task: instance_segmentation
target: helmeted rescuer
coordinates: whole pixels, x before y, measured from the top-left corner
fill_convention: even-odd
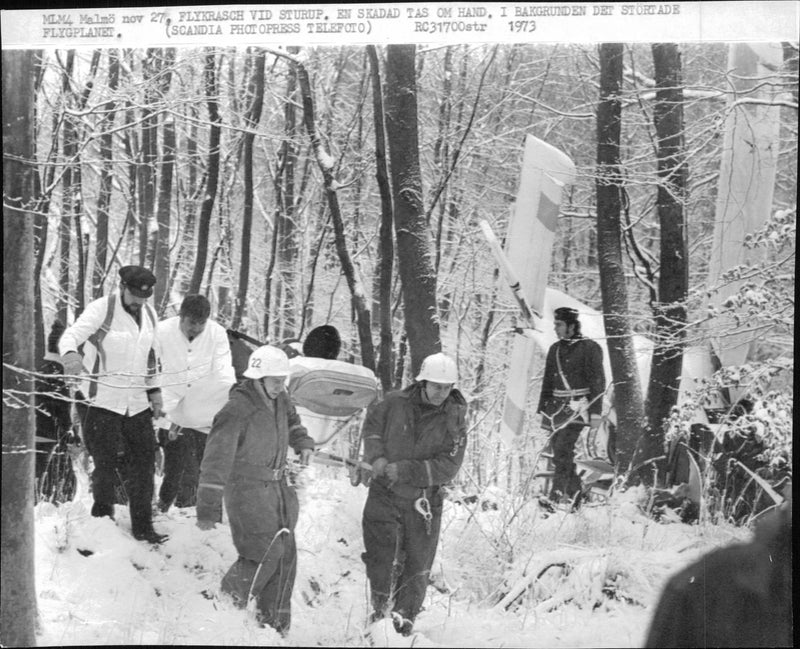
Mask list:
[[[550,347],[547,354],[538,410],[542,415],[542,427],[551,432],[554,469],[550,498],[554,501],[567,500],[577,505],[580,499],[581,485],[574,460],[576,442],[583,428],[587,426],[597,428],[601,422],[603,394],[606,386],[602,349],[599,344],[583,336],[581,331],[578,311],[568,306],[555,309],[555,331],[559,340]]]
[[[91,302],[73,324],[65,330],[58,344],[66,376],[85,375],[80,389],[87,402],[78,405],[85,445],[94,462],[92,477],[93,517],[114,516],[115,484],[120,476],[129,504],[132,531],[135,538],[158,544],[168,537],[155,532],[152,523],[156,438],[152,420],[162,415],[163,404],[159,384],[155,314],[146,301],[152,294],[156,279],[152,272],[140,266],[125,266],[119,270],[120,280],[118,291]],[[84,356],[77,351],[84,343]]]
[[[164,427],[158,433],[164,449],[164,474],[159,492],[159,509],[165,513],[174,502],[179,507],[195,506],[200,464],[213,417],[227,402],[230,389],[236,381],[226,330],[210,318],[210,303],[204,295],[190,294],[184,297],[178,315],[157,323],[157,334],[160,350],[165,418],[158,422]]]
[[[415,382],[407,388],[389,393],[384,399],[369,409],[363,428],[365,460],[372,465],[373,473],[362,521],[365,550],[363,556],[370,585],[373,621],[392,614],[396,631],[408,635],[421,609],[438,543],[442,510],[442,494],[440,488],[455,477],[463,461],[466,443],[466,400],[455,386],[458,376],[456,363],[442,352],[425,357]]]
[[[222,591],[231,594],[238,606],[245,607],[251,598],[255,598],[259,619],[284,634],[289,630],[291,619],[290,601],[295,578],[297,554],[294,532],[299,513],[299,504],[295,488],[288,483],[286,470],[287,454],[289,446],[300,456],[301,464],[307,464],[314,449],[314,440],[306,432],[285,389],[290,368],[287,355],[276,347],[265,345],[252,352],[243,380],[232,392],[228,402],[215,416],[202,461],[197,498],[197,526],[204,530],[213,528],[221,519],[223,498],[238,558],[222,579]]]

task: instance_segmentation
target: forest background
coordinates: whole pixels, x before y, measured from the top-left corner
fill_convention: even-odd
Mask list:
[[[118,267],[132,262],[152,268],[158,279],[153,303],[160,317],[173,316],[185,292],[208,294],[218,322],[264,341],[301,337],[317,324],[332,323],[344,334],[346,358],[374,369],[386,391],[414,375],[425,355],[441,349],[458,360],[462,387],[471,397],[470,447],[461,482],[479,490],[506,480],[514,460],[496,437],[506,388],[502,379],[519,314],[477,229],[483,218],[499,233],[505,232],[517,189],[524,136],[529,133],[570,154],[579,176],[563,197],[548,284],[605,313],[610,344],[640,333],[654,340],[653,371],[667,373],[633,395],[619,442],[627,459],[646,431],[640,465],[660,455],[669,425],[682,422],[674,388],[683,349],[720,335],[720,310],[747,321],[754,339],[746,364],[722,371],[703,390],[732,385],[764,399],[771,409],[763,421],[774,452],[791,452],[797,144],[798,44],[783,44],[783,65],[735,96],[738,102],[768,85],[780,114],[780,136],[773,206],[763,228],[749,238],[753,260],[722,279],[737,286],[732,298],[715,311],[708,298],[721,287],[707,284],[724,129],[734,93],[726,43],[683,44],[371,46],[268,49],[210,47],[3,52],[4,114],[20,116],[8,133],[4,119],[5,298],[11,305],[4,323],[4,425],[7,401],[31,392],[28,375],[13,372],[43,356],[46,333],[54,318],[70,324],[88,302],[115,288]],[[34,286],[12,281],[31,264]]]

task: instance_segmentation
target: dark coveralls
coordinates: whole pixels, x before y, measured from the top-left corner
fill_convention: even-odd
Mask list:
[[[239,557],[222,579],[222,591],[231,594],[238,606],[246,607],[250,596],[255,597],[260,620],[285,634],[291,621],[291,597],[296,571],[296,548],[294,532],[299,513],[299,503],[295,489],[288,484],[285,473],[288,445],[298,453],[303,449],[314,449],[314,440],[307,433],[286,392],[281,392],[275,400],[269,398],[260,380],[247,379],[235,387],[228,402],[215,417],[202,460],[197,498],[197,520],[221,521],[223,495],[233,540]]]
[[[602,350],[599,343],[578,335],[571,338],[558,341],[551,346],[547,354],[538,411],[543,414],[542,425],[546,430],[553,431],[552,442],[554,473],[550,497],[556,501],[565,495],[571,499],[581,490],[581,482],[574,461],[574,447],[581,431],[589,422],[571,408],[570,403],[582,399],[588,400],[588,414],[602,414],[602,396],[606,386]]]
[[[46,358],[37,369],[38,374],[36,392],[36,461],[35,466],[36,488],[36,497],[49,502],[61,503],[69,501],[74,497],[76,482],[75,474],[67,448],[67,444],[77,440],[72,431],[72,420],[70,412],[70,397],[69,390],[63,378],[63,365],[60,360]]]
[[[377,618],[394,611],[412,622],[421,609],[438,542],[442,510],[442,497],[438,488],[453,479],[462,464],[466,443],[466,402],[459,391],[454,390],[439,407],[423,402],[420,382],[405,389],[389,393],[384,399],[369,410],[364,426],[365,460],[371,463],[380,457],[398,465],[399,480],[391,486],[385,476],[372,480],[363,514],[362,525],[366,552],[362,555],[370,584],[372,605]],[[432,516],[428,530],[423,516],[414,508],[414,502],[424,494],[428,499]]]

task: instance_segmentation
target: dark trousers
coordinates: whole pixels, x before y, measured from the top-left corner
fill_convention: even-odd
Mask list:
[[[207,435],[194,429],[182,428],[175,440],[169,442],[165,431],[159,433],[164,440],[163,446],[164,452],[164,474],[159,493],[160,504],[166,507],[170,506],[174,503],[178,508],[195,506],[200,467],[204,453]]]
[[[550,497],[556,501],[564,495],[571,499],[581,491],[581,480],[577,474],[574,460],[575,450],[575,445],[585,424],[581,423],[572,423],[565,426],[553,434],[552,441],[554,472]]]
[[[86,447],[93,460],[94,468],[91,478],[94,503],[91,512],[96,517],[107,516],[114,517],[115,483],[120,481],[128,500],[133,534],[148,533],[152,528],[152,501],[154,489],[155,437],[153,429],[151,411],[147,409],[133,416],[122,415],[103,409],[90,406],[84,409],[83,432]]]
[[[287,634],[291,624],[291,597],[296,575],[296,546],[293,532],[277,538],[262,562],[249,559],[240,556],[223,577],[221,585],[222,591],[231,595],[236,605],[242,608],[246,607],[249,597],[254,597],[259,621],[272,627],[282,634]]]
[[[399,498],[378,484],[370,487],[362,519],[363,538],[366,551],[362,556],[370,584],[371,600],[375,617],[382,617],[393,611],[412,622],[421,610],[428,584],[430,571],[436,552],[440,530],[442,507],[440,499],[432,499],[431,506],[432,519],[429,533],[422,515],[414,509],[413,500]]]

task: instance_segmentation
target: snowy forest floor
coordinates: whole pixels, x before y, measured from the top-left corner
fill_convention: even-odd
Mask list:
[[[368,587],[362,560],[361,513],[368,490],[350,485],[345,470],[314,465],[306,469],[300,489],[301,513],[297,528],[298,566],[292,601],[292,629],[285,639],[269,628],[260,628],[249,611],[237,609],[219,590],[220,579],[236,557],[226,523],[206,533],[195,527],[194,508],[175,509],[155,517],[155,528],[171,536],[162,546],[153,547],[131,538],[127,507],[116,506],[116,521],[90,517],[91,499],[84,473],[75,501],[61,505],[37,504],[35,520],[36,582],[39,611],[38,643],[42,645],[186,645],[532,647],[642,647],[653,610],[667,577],[710,549],[750,537],[750,530],[723,525],[656,522],[642,513],[643,492],[636,489],[618,493],[602,504],[588,503],[576,513],[541,511],[535,499],[514,498],[495,489],[473,504],[445,502],[440,543],[424,607],[409,638],[395,634],[390,624],[380,622],[367,629]]]

